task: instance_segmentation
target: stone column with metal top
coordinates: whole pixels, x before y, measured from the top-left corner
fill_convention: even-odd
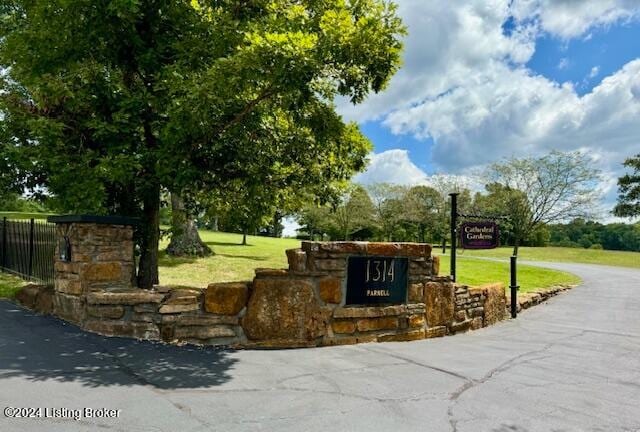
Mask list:
[[[66,216],[50,216],[48,221],[56,224],[57,242],[55,256],[55,286],[53,310],[55,315],[79,324],[84,320],[86,296],[90,291],[114,291],[131,288],[135,277],[135,268],[133,230],[137,223],[137,219],[115,216],[70,215]]]

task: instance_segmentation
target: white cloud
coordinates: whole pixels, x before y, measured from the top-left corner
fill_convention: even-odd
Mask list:
[[[640,59],[630,62],[585,95],[579,96],[572,83],[557,83],[526,68],[526,63],[534,53],[536,37],[543,31],[560,38],[587,37],[589,29],[637,18],[640,5],[639,1],[589,0],[580,1],[562,0],[472,0],[464,2],[442,2],[419,0],[400,0],[399,10],[409,28],[403,69],[393,78],[387,91],[356,107],[339,100],[339,109],[346,118],[360,121],[378,119],[395,134],[410,134],[419,139],[430,137],[434,140],[431,156],[433,165],[440,171],[456,173],[509,156],[539,155],[553,149],[569,151],[581,148],[599,157],[596,164],[605,174],[607,202],[612,203],[615,197],[615,178],[622,173],[621,161],[640,150]],[[419,182],[417,178],[428,176],[417,168],[400,149],[374,156],[369,170],[360,177],[371,181],[394,181],[407,184]],[[513,15],[515,22],[511,31],[504,31],[503,26]],[[590,71],[589,78],[597,76],[601,70],[596,66]]]
[[[501,27],[510,14],[508,0],[476,0],[465,3],[417,0],[400,0],[399,11],[410,32],[405,42],[404,66],[393,78],[388,89],[383,93],[370,97],[363,105],[353,106],[345,98],[338,101],[339,110],[347,119],[361,121],[380,118],[386,113],[400,106],[411,106],[436,97],[458,86],[472,85],[484,79],[478,73],[495,62],[507,62],[521,65],[527,62],[533,53],[535,46],[533,25],[521,25],[509,36],[505,35]]]
[[[514,0],[511,10],[515,18],[522,21],[536,20],[542,30],[564,39],[574,38],[585,34],[590,29],[596,27],[605,27],[622,20],[630,20],[639,18],[640,6],[637,0]],[[584,36],[589,37],[590,33]]]
[[[407,150],[399,149],[394,149],[375,154],[369,155],[369,164],[366,171],[354,177],[353,181],[360,184],[389,183],[408,186],[425,185],[433,187],[445,194],[450,192],[457,191],[467,188],[477,192],[484,188],[472,169],[465,175],[435,174],[429,175],[414,164],[410,159]]]
[[[391,183],[403,185],[413,185],[426,183],[427,174],[418,167],[411,161],[407,150],[399,149],[393,149],[377,154],[373,154],[369,155],[369,163],[366,171],[354,177],[353,181],[361,184],[384,183]]]

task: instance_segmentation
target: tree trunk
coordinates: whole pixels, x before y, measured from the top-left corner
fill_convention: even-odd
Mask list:
[[[247,245],[247,230],[245,229],[244,228],[243,233],[242,245]]]
[[[143,196],[143,214],[141,230],[142,234],[141,243],[141,253],[139,265],[137,281],[138,287],[145,289],[151,289],[153,285],[159,283],[158,272],[158,250],[160,234],[159,229],[160,184],[154,186]]]
[[[167,253],[172,256],[193,256],[204,257],[212,254],[211,250],[200,238],[195,221],[189,217],[182,199],[179,194],[171,192],[172,218],[172,230],[171,241],[167,248]]]

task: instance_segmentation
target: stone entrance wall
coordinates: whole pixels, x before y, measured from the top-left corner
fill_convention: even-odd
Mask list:
[[[214,283],[205,288],[156,286],[153,290],[132,289],[134,266],[131,224],[106,221],[67,219],[58,221],[58,233],[71,239],[71,262],[62,262],[56,252],[56,281],[53,297],[53,314],[72,322],[87,330],[110,336],[120,336],[180,343],[242,347],[310,347],[364,342],[403,341],[437,337],[487,326],[505,317],[506,301],[504,287],[500,285],[473,288],[452,283],[448,276],[438,276],[439,258],[431,255],[431,245],[406,243],[329,242],[302,242],[302,248],[287,251],[289,269],[257,269],[254,281]],[[346,269],[348,256],[407,257],[409,262],[407,303],[402,305],[346,306]]]

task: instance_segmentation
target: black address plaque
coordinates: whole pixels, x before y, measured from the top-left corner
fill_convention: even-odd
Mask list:
[[[408,280],[408,257],[370,257],[353,256],[348,258],[347,271],[347,286],[346,305],[389,304],[406,304]]]

